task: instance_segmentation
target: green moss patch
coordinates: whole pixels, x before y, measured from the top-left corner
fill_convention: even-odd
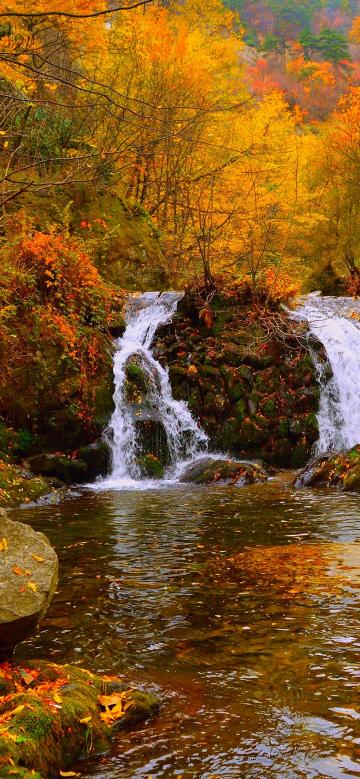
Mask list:
[[[25,668],[8,664],[0,664],[0,678],[5,686],[5,694],[0,697],[0,778],[7,776],[14,766],[15,775],[27,779],[29,772],[34,771],[37,778],[57,777],[60,770],[67,770],[76,760],[101,753],[108,749],[113,730],[130,726],[149,717],[157,711],[158,705],[154,696],[135,690],[129,690],[118,681],[104,679],[83,669],[32,660]],[[124,698],[127,702],[123,709],[119,703],[116,713],[111,715],[111,703]],[[110,702],[108,708],[102,704],[104,700]]]

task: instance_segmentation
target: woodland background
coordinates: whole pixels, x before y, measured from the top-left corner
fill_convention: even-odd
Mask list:
[[[44,398],[56,379],[62,401],[76,418],[93,420],[93,379],[109,359],[107,339],[119,318],[126,290],[177,288],[203,283],[210,290],[219,285],[231,291],[245,284],[256,302],[287,300],[297,290],[355,294],[359,291],[360,195],[360,3],[356,0],[162,0],[129,1],[116,6],[116,0],[62,0],[61,10],[56,0],[6,0],[0,7],[0,230],[2,260],[0,282],[0,415],[24,431],[15,445],[20,452],[28,447],[26,418],[32,418],[40,396],[45,417]]]

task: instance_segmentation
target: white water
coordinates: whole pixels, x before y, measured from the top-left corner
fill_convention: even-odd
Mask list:
[[[171,463],[169,477],[163,484],[175,481],[181,463],[195,459],[206,451],[208,438],[193,418],[185,401],[176,401],[173,397],[168,372],[153,356],[151,346],[154,336],[159,325],[169,322],[174,314],[182,294],[173,292],[158,293],[149,292],[129,300],[126,317],[126,330],[123,336],[117,340],[114,361],[114,402],[115,408],[109,427],[113,464],[111,476],[102,484],[111,487],[139,487],[146,488],[155,482],[141,479],[137,461],[141,445],[133,409],[126,399],[126,366],[130,357],[135,356],[147,377],[150,389],[148,393],[153,415],[164,426]]]
[[[360,303],[349,298],[320,297],[309,295],[302,306],[294,313],[295,319],[303,319],[307,321],[311,332],[323,343],[333,374],[332,378],[326,382],[324,366],[314,351],[313,356],[318,371],[321,388],[320,405],[318,414],[319,436],[315,454],[320,454],[331,450],[338,451],[350,448],[360,442],[360,324],[356,317],[360,315]]]

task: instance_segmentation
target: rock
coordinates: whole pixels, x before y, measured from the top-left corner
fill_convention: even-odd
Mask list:
[[[84,669],[33,660],[26,662],[25,668],[21,665],[8,666],[6,676],[0,675],[0,694],[6,696],[5,700],[0,697],[0,718],[5,712],[13,711],[9,725],[11,736],[2,729],[0,736],[0,755],[6,755],[11,761],[11,774],[25,779],[71,775],[70,769],[78,759],[91,757],[108,751],[113,731],[134,726],[158,712],[159,704],[154,696],[130,687],[115,680],[104,679]],[[2,760],[0,763],[0,779],[9,779],[9,762],[6,767],[7,773],[1,773]],[[112,717],[111,712],[117,705],[118,712]]]
[[[112,322],[109,327],[109,331],[113,338],[116,339],[121,338],[124,333],[126,328],[126,324],[124,318],[118,314],[117,317],[116,321]]]
[[[28,502],[36,500],[42,495],[48,493],[51,486],[46,479],[38,477],[26,470],[8,461],[8,459],[4,460],[0,459],[0,504],[6,507],[16,506],[24,502]]]
[[[336,453],[327,453],[310,461],[306,467],[297,475],[294,481],[295,487],[331,487],[343,491],[360,491],[360,444],[346,452]]]
[[[225,483],[240,486],[266,481],[268,476],[264,468],[259,464],[244,461],[240,462],[229,460],[212,459],[211,457],[204,457],[188,466],[180,476],[179,481],[185,483],[207,484],[214,483]]]
[[[67,484],[78,483],[86,482],[88,475],[88,467],[85,461],[78,459],[73,459],[69,456],[64,454],[59,455],[50,453],[46,453],[33,456],[27,459],[26,465],[36,473],[48,476],[54,476]]]
[[[111,464],[111,450],[109,444],[101,440],[80,448],[78,451],[79,460],[86,463],[87,467],[87,479],[92,480],[99,476],[105,476],[109,473]]]
[[[164,466],[156,456],[152,454],[146,454],[138,458],[137,463],[140,468],[142,476],[146,478],[147,477],[153,479],[161,479],[164,474]]]
[[[56,588],[58,576],[58,562],[57,557],[48,540],[42,533],[36,532],[28,525],[12,521],[5,516],[0,516],[0,659],[11,655],[16,644],[23,640],[33,632],[39,620],[48,607]]]

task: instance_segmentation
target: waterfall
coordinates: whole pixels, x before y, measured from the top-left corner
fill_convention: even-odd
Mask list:
[[[173,397],[168,372],[152,355],[151,345],[158,326],[170,322],[183,293],[167,292],[162,293],[150,292],[129,299],[126,314],[126,329],[123,336],[117,340],[114,361],[114,403],[115,407],[109,426],[109,437],[111,442],[113,466],[110,481],[118,483],[140,479],[140,472],[137,461],[141,448],[141,444],[136,415],[126,396],[126,368],[130,358],[135,357],[146,377],[149,389],[147,395],[152,414],[162,425],[166,436],[169,459],[173,466],[183,460],[193,459],[204,451],[207,445],[207,437],[193,418],[185,401],[176,401]]]
[[[320,297],[313,294],[306,297],[302,306],[295,312],[294,317],[308,322],[311,333],[323,344],[332,370],[332,377],[328,379],[324,365],[314,350],[313,357],[318,373],[321,390],[320,403],[318,415],[319,437],[315,453],[320,454],[331,450],[338,451],[348,449],[360,442],[360,302],[349,298]]]

